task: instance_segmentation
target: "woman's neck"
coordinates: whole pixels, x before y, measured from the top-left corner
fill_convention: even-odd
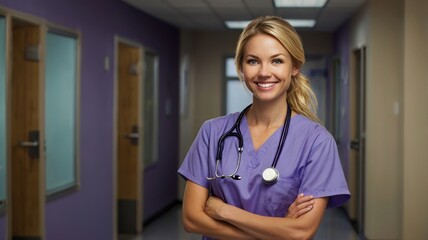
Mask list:
[[[255,126],[268,129],[271,128],[277,128],[283,125],[286,116],[287,110],[287,102],[284,100],[283,102],[279,102],[275,104],[271,103],[266,103],[254,102],[251,108],[247,114],[247,121],[250,126]]]

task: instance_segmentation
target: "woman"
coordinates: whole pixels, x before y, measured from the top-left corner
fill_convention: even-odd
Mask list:
[[[300,72],[304,59],[304,50],[299,36],[290,24],[281,18],[273,16],[256,18],[241,33],[237,46],[235,61],[240,78],[253,95],[253,103],[241,113],[236,113],[206,121],[201,128],[184,161],[178,172],[187,180],[183,203],[183,219],[186,230],[202,234],[205,239],[310,239],[315,235],[326,208],[339,206],[345,203],[350,196],[338,155],[335,141],[325,128],[321,126],[315,112],[316,100],[307,80]],[[243,150],[239,144],[242,135]],[[230,137],[222,136],[228,132]]]

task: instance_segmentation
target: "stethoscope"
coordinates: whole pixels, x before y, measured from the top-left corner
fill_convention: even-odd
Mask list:
[[[240,114],[231,129],[230,129],[219,138],[216,158],[215,177],[207,177],[207,180],[213,180],[219,178],[223,179],[226,178],[230,178],[236,180],[241,180],[241,176],[237,175],[238,170],[240,166],[241,161],[241,157],[243,150],[243,138],[240,129],[241,120],[245,114],[250,108],[253,104],[249,104]],[[226,174],[220,175],[218,172],[218,168],[219,164],[222,159],[222,154],[226,137],[236,137],[238,140],[238,158],[236,167],[231,174]],[[281,136],[275,156],[271,166],[265,169],[262,174],[262,178],[264,183],[271,184],[276,182],[279,177],[279,172],[276,168],[277,163],[285,142],[287,136],[290,123],[291,115],[291,108],[287,102],[287,112],[284,125],[282,131]]]

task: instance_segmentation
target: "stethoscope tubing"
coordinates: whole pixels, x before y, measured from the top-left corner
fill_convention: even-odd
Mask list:
[[[240,125],[243,117],[247,111],[251,108],[252,104],[250,104],[241,112],[234,124],[230,129],[219,138],[216,156],[216,160],[215,173],[214,177],[207,177],[207,180],[213,180],[217,178],[221,178],[222,179],[227,178],[231,178],[235,180],[239,180],[242,178],[236,174],[238,171],[240,166],[243,149],[243,138],[240,129]],[[222,159],[222,154],[226,137],[236,137],[238,140],[238,158],[236,167],[232,173],[227,175],[223,174],[223,175],[218,174],[218,170],[219,164]],[[263,173],[263,181],[268,184],[275,183],[279,176],[279,172],[276,168],[278,161],[286,140],[290,123],[291,117],[291,108],[287,101],[287,112],[284,125],[282,129],[280,140],[278,144],[277,150],[273,161],[271,167],[266,169]],[[265,173],[268,169],[270,173],[274,172],[274,176],[269,178],[270,179],[265,179]]]

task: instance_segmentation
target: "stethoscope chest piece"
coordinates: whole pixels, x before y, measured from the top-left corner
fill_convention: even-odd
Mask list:
[[[279,177],[279,172],[276,168],[272,167],[269,167],[264,170],[262,174],[263,182],[267,184],[271,184],[276,182]]]

